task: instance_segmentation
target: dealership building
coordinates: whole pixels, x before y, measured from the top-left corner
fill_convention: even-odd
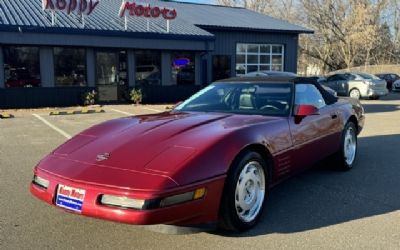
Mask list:
[[[15,108],[76,105],[81,104],[84,93],[96,89],[99,102],[106,103],[127,102],[131,88],[142,88],[144,95],[144,102],[149,103],[175,102],[186,98],[202,87],[216,80],[241,75],[258,70],[297,71],[298,34],[313,32],[305,28],[242,8],[238,8],[167,1],[145,0],[140,1],[102,0],[22,0],[20,1],[2,1],[0,7],[0,51],[0,108]]]

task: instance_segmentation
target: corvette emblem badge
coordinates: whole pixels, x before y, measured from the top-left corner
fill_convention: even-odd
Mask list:
[[[97,155],[96,160],[96,161],[101,162],[99,161],[104,161],[109,159],[111,155],[109,154],[111,153],[105,153]]]

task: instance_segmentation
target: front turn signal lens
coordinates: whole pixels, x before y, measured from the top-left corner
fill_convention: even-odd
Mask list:
[[[206,190],[205,188],[198,188],[200,189],[196,189],[194,193],[193,199],[195,200],[203,198],[205,196]]]

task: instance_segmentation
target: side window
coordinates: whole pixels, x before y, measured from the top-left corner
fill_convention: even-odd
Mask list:
[[[312,84],[296,84],[295,93],[295,105],[312,105],[318,108],[319,109],[325,106],[326,106],[325,100],[319,90]]]
[[[347,80],[354,80],[356,77],[354,75],[350,74],[344,74],[344,78]]]
[[[329,77],[328,77],[327,81],[338,81],[343,80],[343,77],[339,74],[335,74],[337,75],[333,75]]]

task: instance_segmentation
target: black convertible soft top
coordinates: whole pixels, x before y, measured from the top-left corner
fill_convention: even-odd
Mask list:
[[[273,83],[292,83],[297,84],[306,83],[315,85],[316,87],[321,93],[327,104],[329,105],[337,102],[338,98],[330,93],[318,83],[315,78],[307,77],[302,77],[280,76],[258,76],[248,77],[239,77],[229,78],[215,82],[218,83],[266,83],[264,84]]]

